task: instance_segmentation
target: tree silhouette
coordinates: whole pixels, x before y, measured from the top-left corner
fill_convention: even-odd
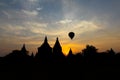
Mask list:
[[[85,56],[94,56],[97,52],[98,49],[95,49],[97,48],[91,45],[87,45],[85,49],[82,50],[82,54]]]

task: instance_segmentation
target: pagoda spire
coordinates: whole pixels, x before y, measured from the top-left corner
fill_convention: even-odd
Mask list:
[[[23,46],[21,49],[22,52],[26,52],[27,51],[24,43]]]
[[[74,56],[73,55],[72,49],[70,48],[68,55],[70,57]]]
[[[47,36],[45,36],[44,44],[45,43],[49,42],[48,41]]]
[[[59,40],[57,36],[55,44],[53,48],[56,52],[57,51],[62,52],[62,48],[59,42]]]

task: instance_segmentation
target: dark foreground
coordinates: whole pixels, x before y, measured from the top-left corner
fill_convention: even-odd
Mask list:
[[[119,64],[97,64],[89,63],[73,64],[74,63],[70,64],[66,63],[47,64],[31,63],[24,63],[20,64],[22,63],[13,64],[13,63],[11,64],[1,63],[0,68],[0,80],[66,80],[70,79],[71,80],[110,80],[108,79],[114,80],[118,80],[120,79],[119,74],[120,76],[120,68]]]
[[[113,49],[111,49],[106,52],[98,53],[96,48],[93,46],[89,46],[89,45],[84,49],[83,49],[81,54],[79,53],[75,55],[73,55],[71,48],[67,57],[63,55],[61,46],[60,45],[58,38],[57,39],[55,44],[53,48],[50,47],[47,41],[47,38],[45,38],[44,43],[38,48],[38,52],[34,57],[33,53],[30,57],[28,54],[28,52],[26,49],[24,44],[21,50],[15,50],[11,53],[5,56],[0,58],[0,80],[70,80],[110,80],[120,80],[120,53],[115,53]]]

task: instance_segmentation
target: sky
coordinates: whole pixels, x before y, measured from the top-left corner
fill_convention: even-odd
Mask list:
[[[45,36],[47,36],[50,46],[53,47],[55,43],[57,37],[58,37],[64,54],[67,55],[71,47],[73,52],[74,53],[81,52],[81,50],[85,48],[87,44],[96,46],[97,47],[99,52],[105,51],[111,48],[113,48],[116,52],[120,52],[120,14],[120,0],[0,0],[0,56],[3,56],[11,52],[16,49],[21,49],[22,45],[26,43],[26,47],[30,54],[33,53],[31,52],[36,53],[37,52],[37,48],[40,47],[44,40]],[[71,40],[68,35],[69,31],[70,33],[72,30],[75,34],[75,37]]]

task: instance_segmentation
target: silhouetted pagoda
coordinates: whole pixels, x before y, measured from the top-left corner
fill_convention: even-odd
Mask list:
[[[74,56],[72,51],[70,47],[70,49],[67,57],[71,57],[70,58]]]
[[[23,47],[22,47],[20,52],[24,55],[28,55],[28,51],[26,49],[25,44],[23,44]]]
[[[72,62],[74,57],[75,57],[73,54],[72,49],[71,51],[71,47],[70,49],[67,57],[67,60],[68,64],[72,64],[74,62]]]
[[[50,61],[51,59],[52,53],[52,49],[49,44],[46,36],[45,39],[42,45],[38,48],[38,52],[35,57],[37,61],[42,61],[44,63],[45,62],[46,63]]]
[[[22,46],[21,50],[13,50],[12,53],[9,54],[5,56],[6,62],[11,63],[20,63],[25,62],[25,63],[29,61],[30,59],[29,54],[28,56],[28,52],[25,46],[25,44],[23,44],[23,48]]]
[[[53,54],[56,61],[60,62],[64,61],[65,57],[62,51],[62,48],[59,42],[58,36],[57,38],[53,48]]]

